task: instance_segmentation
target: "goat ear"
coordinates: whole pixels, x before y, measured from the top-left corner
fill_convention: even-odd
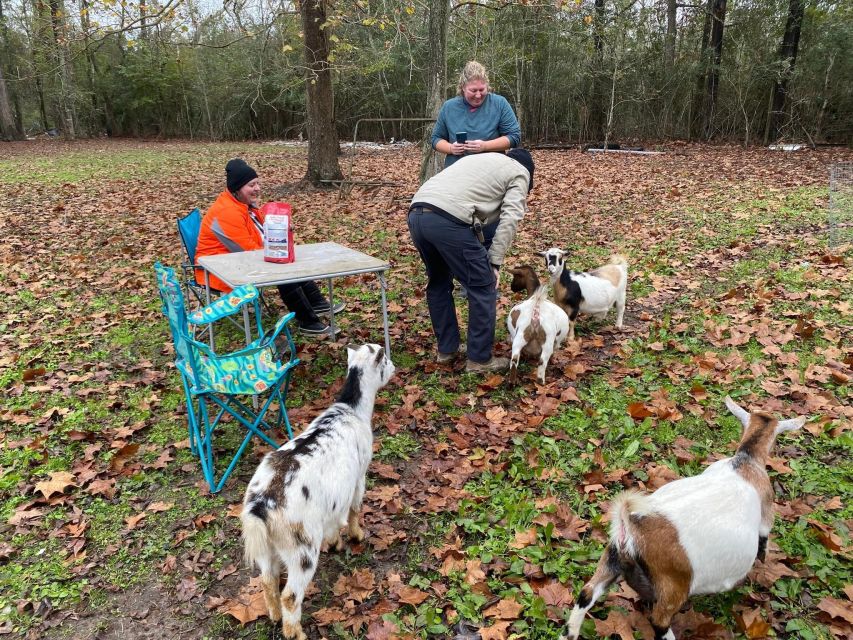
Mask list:
[[[540,251],[538,252],[537,252],[539,256],[546,257],[547,257],[548,253],[545,251]]]
[[[348,366],[350,366],[352,362],[353,358],[357,352],[360,346],[352,344],[348,344],[346,348],[347,348],[347,358]]]
[[[802,416],[797,418],[781,421],[777,424],[775,431],[775,436],[787,431],[798,430],[807,422],[807,416]]]
[[[746,429],[749,423],[750,417],[749,413],[738,405],[728,396],[725,397],[725,403],[730,412],[738,418],[742,424],[744,429]]]

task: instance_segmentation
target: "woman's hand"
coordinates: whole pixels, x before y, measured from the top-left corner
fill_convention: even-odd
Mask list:
[[[471,153],[478,153],[486,151],[486,145],[485,141],[481,140],[470,140],[463,144],[464,151]]]

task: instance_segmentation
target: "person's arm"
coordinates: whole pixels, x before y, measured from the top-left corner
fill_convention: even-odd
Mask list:
[[[498,127],[499,132],[507,139],[508,146],[503,149],[515,148],[520,145],[521,135],[520,125],[511,107],[506,99],[503,99],[501,105],[500,119]]]
[[[474,153],[491,152],[497,152],[504,151],[511,148],[511,142],[509,137],[505,136],[501,136],[492,140],[476,140],[468,142],[464,146],[464,150]]]
[[[446,101],[442,106],[433,129],[431,141],[433,148],[437,151],[444,154],[458,156],[463,154],[465,150],[465,145],[457,142],[450,142],[450,134],[448,124],[448,117],[449,101]]]
[[[490,248],[488,252],[489,262],[493,267],[500,268],[504,261],[505,256],[515,238],[519,221],[523,218],[526,210],[527,190],[527,182],[524,176],[518,176],[512,179],[506,191],[501,207],[500,219]]]
[[[263,244],[258,234],[254,230],[247,227],[245,219],[241,216],[225,213],[220,213],[215,215],[211,225],[211,230],[219,242],[230,252],[249,251],[263,248]]]
[[[497,108],[497,114],[493,111],[491,117],[496,118],[497,123],[495,127],[499,135],[495,139],[485,140],[473,140],[465,145],[465,150],[472,153],[493,152],[500,152],[518,146],[520,142],[520,126],[511,107],[506,99],[501,96],[495,94],[490,96],[490,100]]]

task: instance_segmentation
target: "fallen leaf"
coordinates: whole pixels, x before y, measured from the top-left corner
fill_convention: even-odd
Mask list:
[[[622,613],[616,610],[611,610],[606,620],[602,620],[594,619],[596,634],[600,637],[609,637],[615,634],[619,636],[620,640],[633,640],[633,630],[627,617]]]
[[[127,530],[130,531],[136,528],[141,521],[147,516],[147,512],[142,512],[133,516],[128,516],[124,519],[127,525]]]
[[[250,590],[244,587],[235,599],[228,601],[217,609],[217,611],[230,615],[239,621],[242,626],[268,614],[263,592],[258,586]]]
[[[36,490],[41,492],[44,498],[48,499],[55,493],[63,493],[66,488],[70,486],[76,486],[75,476],[68,472],[63,471],[50,473],[49,480],[36,483]]]
[[[504,598],[494,605],[482,612],[485,617],[490,617],[505,620],[513,621],[518,619],[520,614],[524,606],[512,599]]]
[[[546,605],[558,607],[566,607],[573,604],[574,600],[572,591],[563,586],[559,581],[552,581],[538,591],[538,595],[542,598]]]
[[[762,638],[766,637],[771,627],[771,625],[762,618],[761,609],[745,610],[733,613],[739,629],[750,639]]]
[[[398,598],[401,603],[409,604],[416,607],[429,597],[430,595],[414,587],[408,586],[401,586],[396,592]]]
[[[147,508],[147,511],[156,512],[160,512],[167,511],[175,506],[175,502],[163,502],[159,501],[151,503]]]
[[[817,608],[835,618],[841,618],[845,620],[850,624],[853,624],[853,603],[830,597],[825,597],[816,604]]]

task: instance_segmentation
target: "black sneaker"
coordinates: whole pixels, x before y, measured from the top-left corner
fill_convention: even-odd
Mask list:
[[[312,305],[313,310],[315,314],[320,315],[328,314],[330,310],[330,305],[327,299],[322,302],[316,305]],[[335,303],[333,310],[336,315],[346,308],[346,303],[343,301],[339,301]]]
[[[298,328],[299,332],[305,335],[318,336],[331,335],[331,327],[319,321],[313,321],[315,322],[301,323],[300,322]]]

